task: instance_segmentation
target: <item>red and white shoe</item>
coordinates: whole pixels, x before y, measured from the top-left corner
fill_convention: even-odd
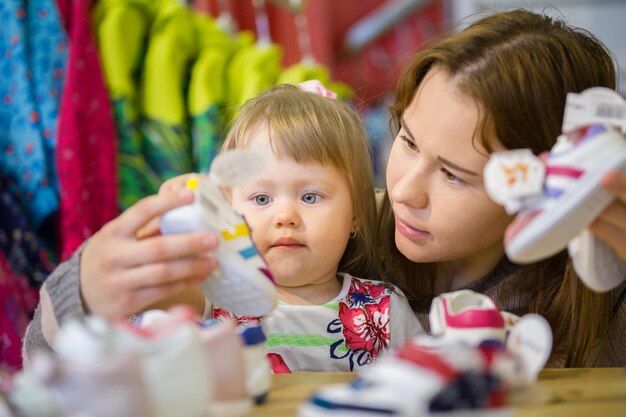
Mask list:
[[[509,312],[500,311],[489,296],[468,290],[459,290],[441,295],[433,300],[429,317],[431,332],[431,336],[417,336],[411,340],[417,345],[431,350],[446,349],[455,345],[474,347],[502,344],[506,346],[507,352],[515,358],[516,369],[507,371],[506,379],[512,384],[514,380],[524,384],[534,380],[549,358],[552,347],[552,333],[549,323],[542,317],[536,314],[529,314],[519,317]]]
[[[300,407],[298,415],[302,417],[312,417],[399,416],[443,416],[448,415],[479,416],[509,416],[512,410],[506,406],[509,370],[514,368],[514,358],[510,356],[500,342],[487,342],[477,347],[455,344],[432,350],[410,341],[396,351],[381,357],[371,366],[360,371],[359,376],[351,383],[329,386],[318,390]]]
[[[623,135],[612,127],[598,124],[583,127],[560,137],[557,143],[542,162],[537,158],[531,162],[531,157],[515,158],[516,151],[497,152],[492,154],[484,172],[486,191],[494,201],[504,205],[511,212],[521,209],[514,221],[508,227],[505,234],[505,248],[508,258],[517,263],[530,263],[547,258],[565,249],[570,241],[580,234],[614,198],[613,194],[601,188],[600,183],[605,173],[610,170],[621,170],[626,172],[626,140]],[[541,170],[533,168],[538,164],[545,165],[545,179],[541,177]]]
[[[468,290],[461,290],[442,294],[432,301],[429,317],[431,329],[431,334],[445,343],[462,343],[475,346],[486,340],[496,340],[504,343],[506,336],[506,324],[498,308],[492,300],[485,295]]]

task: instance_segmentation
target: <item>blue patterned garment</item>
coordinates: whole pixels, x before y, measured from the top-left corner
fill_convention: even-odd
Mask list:
[[[6,190],[0,177],[0,251],[5,257],[12,271],[17,274],[27,278],[32,288],[39,289],[43,282],[56,266],[57,260],[50,249],[51,243],[43,241],[38,233],[33,230],[22,210],[18,205],[12,195]]]
[[[56,126],[60,96],[63,85],[67,55],[67,41],[54,0],[1,0],[0,5],[0,175],[6,180],[10,191],[25,210],[35,227],[58,208],[58,195],[55,170],[54,152],[56,141]]]

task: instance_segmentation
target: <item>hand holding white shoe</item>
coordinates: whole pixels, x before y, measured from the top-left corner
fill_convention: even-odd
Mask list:
[[[598,217],[590,226],[590,230],[597,236],[611,247],[617,256],[626,264],[626,174],[618,171],[610,171],[604,177],[602,181],[602,187],[615,195],[615,199]]]
[[[174,295],[184,289],[197,286],[216,266],[215,260],[210,257],[210,252],[216,248],[218,241],[214,234],[206,231],[191,234],[170,236],[160,236],[148,233],[140,233],[146,226],[167,211],[192,201],[194,193],[189,190],[180,190],[176,193],[163,194],[146,197],[135,204],[115,219],[109,222],[86,243],[80,261],[80,288],[82,301],[86,312],[101,315],[110,319],[126,317],[140,311],[155,301]]]
[[[606,88],[592,88],[580,94],[568,94],[562,132],[556,144],[543,160],[519,150],[493,153],[485,168],[485,189],[493,200],[505,206],[508,212],[521,211],[507,229],[504,242],[507,255],[514,262],[529,263],[547,258],[568,247],[576,272],[587,287],[600,292],[614,288],[624,280],[626,269],[626,183],[619,185],[620,171],[626,172],[626,138],[623,134],[626,129],[626,102],[616,93]],[[597,216],[595,227],[608,244],[585,232]],[[545,179],[540,169],[532,168],[538,164],[545,164]],[[527,184],[535,184],[539,179],[540,187],[533,187],[529,194]],[[612,181],[615,191],[609,188]]]
[[[586,90],[580,94],[568,94],[563,123],[563,131],[569,131],[579,126],[598,122],[611,125],[620,130],[626,135],[626,101],[614,91],[606,88],[598,87]],[[615,196],[614,200],[598,217],[590,227],[592,232],[612,248],[614,256],[619,257],[626,267],[626,173],[615,170],[606,173],[602,179],[601,184],[602,188]]]
[[[253,147],[248,149],[223,152],[213,162],[209,176],[188,178],[185,186],[194,191],[196,197],[193,203],[167,212],[162,218],[160,228],[162,234],[174,234],[211,231],[219,237],[220,243],[214,254],[220,265],[200,287],[208,299],[233,314],[255,316],[261,316],[272,310],[277,302],[277,294],[268,269],[251,239],[249,227],[241,215],[235,211],[221,193],[219,187],[230,187],[242,184],[252,179],[265,165],[265,153]]]

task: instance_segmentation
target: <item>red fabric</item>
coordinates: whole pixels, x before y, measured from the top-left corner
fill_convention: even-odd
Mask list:
[[[60,217],[60,234],[61,260],[67,259],[78,246],[118,213],[117,197],[116,144],[116,131],[109,97],[106,89],[96,44],[92,35],[91,20],[92,0],[56,0],[68,34],[70,48],[67,66],[67,76],[61,100],[56,157],[61,194]]]
[[[3,253],[0,251],[0,365],[7,366],[11,369],[16,370],[22,368],[21,342],[27,326],[30,321],[38,299],[38,292],[30,286],[25,276],[13,273]]]

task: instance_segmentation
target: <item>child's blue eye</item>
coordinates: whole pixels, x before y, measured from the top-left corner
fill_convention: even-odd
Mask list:
[[[312,204],[316,202],[322,197],[315,193],[307,193],[302,196],[302,201],[306,202],[304,203]]]
[[[254,203],[260,206],[263,206],[269,204],[271,201],[271,199],[268,195],[264,194],[258,194],[260,195],[255,195],[253,198]]]

